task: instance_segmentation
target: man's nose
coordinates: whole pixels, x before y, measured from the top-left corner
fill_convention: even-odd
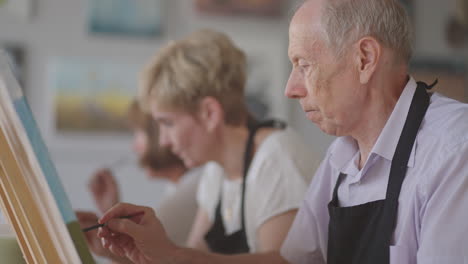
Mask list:
[[[285,96],[292,99],[299,99],[304,97],[307,95],[307,91],[301,78],[300,79],[294,71],[292,72],[291,72],[290,76],[286,85],[285,92]]]

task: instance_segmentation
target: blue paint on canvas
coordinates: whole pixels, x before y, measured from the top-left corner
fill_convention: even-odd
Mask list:
[[[22,96],[14,100],[14,106],[18,115],[21,120],[30,142],[36,156],[53,195],[55,199],[65,223],[69,223],[75,221],[76,217],[73,211],[70,203],[59,178],[56,169],[51,160],[47,147],[43,141],[36,123],[33,117],[32,112],[24,96]]]
[[[89,0],[90,7],[89,22],[89,30],[94,33],[100,33],[121,34],[130,35],[151,36],[158,35],[161,31],[161,0]]]

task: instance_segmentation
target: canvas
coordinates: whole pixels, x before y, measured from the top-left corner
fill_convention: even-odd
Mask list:
[[[229,15],[251,15],[274,16],[280,16],[285,8],[287,1],[283,0],[195,0],[195,5],[198,11],[202,13],[218,14]]]
[[[68,132],[91,133],[107,132],[122,133],[128,132],[126,113],[129,104],[137,92],[137,75],[140,69],[140,65],[115,62],[105,62],[94,60],[66,58],[61,58],[52,62],[49,67],[49,86],[54,95],[55,128],[58,133]]]
[[[12,73],[7,56],[4,52],[0,51],[0,154],[0,205],[13,227],[27,263],[95,263],[86,245],[85,239],[56,171],[28,104],[17,82]]]
[[[31,15],[32,8],[32,4],[31,0],[0,0],[0,17],[19,21],[23,21],[28,20]]]
[[[88,26],[91,33],[138,36],[152,37],[160,34],[162,22],[161,16],[162,0],[89,0],[89,17]]]

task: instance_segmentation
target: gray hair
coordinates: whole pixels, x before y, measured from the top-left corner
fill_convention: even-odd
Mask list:
[[[322,21],[325,31],[325,39],[328,45],[334,50],[337,57],[341,57],[345,52],[348,46],[363,37],[368,36],[376,38],[382,45],[395,51],[398,58],[403,62],[408,63],[412,54],[412,31],[409,17],[405,9],[401,4],[399,0],[325,0],[324,9],[322,13]]]

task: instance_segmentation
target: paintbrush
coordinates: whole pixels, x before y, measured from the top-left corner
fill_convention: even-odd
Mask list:
[[[101,227],[103,227],[107,225],[107,223],[102,223],[104,224],[98,224],[85,228],[82,229],[83,232],[87,232],[98,228]],[[143,212],[137,212],[139,213],[130,214],[132,215],[122,216],[118,217],[118,219],[129,219],[137,216],[142,215],[145,213]]]

